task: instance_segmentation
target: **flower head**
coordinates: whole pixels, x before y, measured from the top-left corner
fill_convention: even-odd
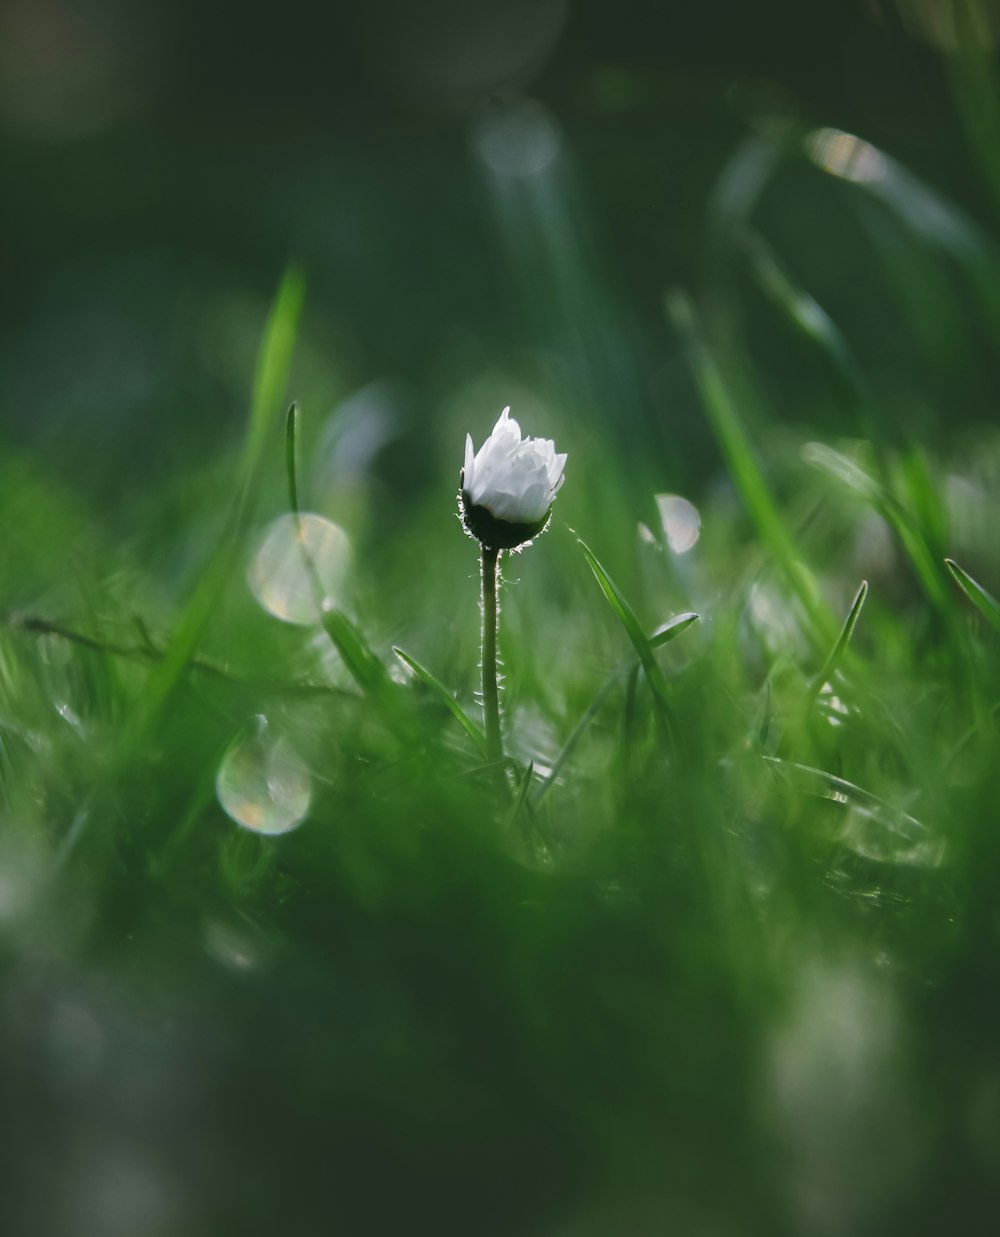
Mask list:
[[[564,480],[563,473],[567,454],[556,454],[553,440],[522,438],[519,423],[509,417],[509,408],[505,408],[486,442],[475,454],[471,435],[467,435],[462,483],[461,504],[464,523],[471,534],[485,544],[498,549],[512,549],[530,540],[544,529],[555,497]]]

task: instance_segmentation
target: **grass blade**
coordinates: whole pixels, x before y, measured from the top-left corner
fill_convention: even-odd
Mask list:
[[[792,789],[810,796],[831,801],[857,814],[860,822],[870,827],[868,834],[843,836],[842,840],[854,850],[862,843],[861,854],[887,862],[927,867],[938,866],[944,855],[944,840],[934,835],[925,823],[869,791],[837,775],[809,766],[775,757],[764,757],[766,764]]]
[[[977,295],[995,330],[1000,329],[1000,292],[998,286],[1000,255],[985,231],[966,213],[886,153],[856,135],[825,127],[803,133],[802,150],[806,158],[825,172],[857,187],[859,191],[882,203],[930,249],[944,251],[959,265]]]
[[[868,582],[863,580],[855,596],[850,609],[834,646],[821,669],[812,682],[809,692],[810,700],[818,694],[823,685],[830,680],[837,668],[851,638],[867,596],[869,588]]]
[[[802,449],[802,458],[808,464],[828,474],[876,509],[885,518],[889,519],[889,508],[894,506],[894,500],[859,464],[841,451],[820,442],[809,442]]]
[[[588,563],[606,598],[623,625],[645,671],[662,720],[667,721],[667,689],[662,673],[655,658],[652,645],[646,636],[633,610],[600,561],[586,543],[578,539]]]
[[[953,560],[946,558],[944,563],[952,577],[968,598],[995,630],[1000,631],[1000,603],[971,576]]]
[[[516,792],[514,802],[511,808],[506,822],[508,827],[513,824],[526,804],[530,787],[534,772],[534,761],[529,761],[519,781]]]
[[[240,515],[245,519],[247,504],[262,460],[273,418],[285,390],[304,300],[305,287],[302,275],[296,266],[290,265],[286,270],[269,313],[257,359],[247,431],[240,463],[241,484]]]
[[[672,618],[658,628],[648,639],[650,647],[656,649],[672,641],[700,619],[700,614],[693,612],[685,612]]]
[[[485,735],[468,715],[445,685],[427,669],[400,648],[394,646],[392,650],[396,657],[414,673],[416,677],[435,693],[474,742],[481,754],[485,756],[487,751]]]
[[[141,720],[134,733],[142,737],[160,715],[192,658],[232,568],[249,516],[252,497],[271,420],[287,381],[304,295],[304,279],[295,267],[287,268],[268,316],[258,355],[246,435],[239,467],[240,479],[227,533],[203,573],[179,618],[169,650],[151,674],[143,698]]]
[[[703,405],[737,491],[765,546],[783,571],[809,617],[814,637],[825,643],[834,637],[833,623],[782,519],[757,460],[732,393],[730,382],[705,340],[691,298],[676,290],[667,299],[668,314],[683,340]]]
[[[866,470],[843,453],[823,444],[808,443],[801,454],[806,462],[833,477],[869,504],[889,525],[895,534],[927,598],[943,613],[949,613],[950,607],[940,568],[929,547],[924,526],[887,488],[870,476]]]
[[[384,699],[391,681],[382,663],[372,650],[354,623],[340,609],[323,610],[321,617],[322,626],[334,644],[346,667],[365,694]]]
[[[285,428],[286,468],[290,510],[297,517],[300,513],[298,482],[298,468],[297,464],[298,454],[298,403],[292,402],[287,410]]]

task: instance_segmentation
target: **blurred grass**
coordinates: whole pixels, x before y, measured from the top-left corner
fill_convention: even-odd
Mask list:
[[[443,350],[425,390],[350,383],[325,356],[331,322],[303,303],[303,273],[287,272],[274,302],[220,315],[239,337],[249,406],[243,437],[206,431],[172,465],[150,470],[116,521],[50,440],[4,447],[0,501],[7,551],[0,560],[0,1060],[7,1223],[13,1233],[435,1232],[593,1237],[621,1233],[837,1235],[990,1231],[1000,1166],[998,919],[1000,439],[989,416],[998,331],[993,233],[867,140],[771,116],[720,172],[705,226],[705,286],[671,294],[672,314],[645,343],[600,263],[564,138],[551,115],[533,106],[471,137],[522,298],[540,290],[527,354],[473,339]],[[501,649],[510,796],[497,796],[477,725],[477,555],[453,517],[463,432],[480,440],[508,397],[527,432],[554,436],[570,458],[551,531],[505,565]],[[273,519],[298,506],[339,523],[353,544],[353,568],[311,624],[280,623],[281,583],[253,592],[246,571]],[[698,507],[699,537],[679,553],[656,498],[669,485]],[[320,562],[302,565],[308,591],[326,591]],[[647,347],[663,382],[641,391]]]

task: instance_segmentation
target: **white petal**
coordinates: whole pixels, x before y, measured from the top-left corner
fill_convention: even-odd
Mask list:
[[[551,504],[548,487],[543,478],[539,478],[520,495],[518,520],[527,523],[534,523],[542,519]]]
[[[519,498],[511,493],[499,491],[493,491],[481,505],[485,506],[496,518],[506,520],[510,522],[520,522],[519,507]]]
[[[491,437],[500,437],[506,439],[513,439],[516,443],[521,441],[521,431],[519,423],[508,416],[510,411],[509,406],[504,408],[495,426]]]
[[[509,416],[509,408],[504,408],[489,437],[474,455],[471,437],[467,436],[464,487],[474,505],[484,506],[497,518],[520,523],[536,523],[544,518],[558,490],[562,485],[566,454],[556,454],[554,440],[538,438],[522,439],[520,425]]]
[[[511,420],[509,416],[510,411],[510,407],[506,406],[502,411],[494,427],[493,434],[505,433],[509,427],[513,428],[517,434],[520,439],[520,428],[516,420]]]
[[[474,472],[474,452],[472,439],[470,434],[467,434],[466,439],[464,469],[463,487],[468,491],[471,490]]]

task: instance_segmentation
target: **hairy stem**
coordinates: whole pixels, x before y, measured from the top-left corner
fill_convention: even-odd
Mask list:
[[[501,762],[503,757],[497,674],[497,635],[499,612],[498,580],[500,550],[483,544],[482,549],[482,654],[481,658],[482,688],[487,754],[490,761]]]

